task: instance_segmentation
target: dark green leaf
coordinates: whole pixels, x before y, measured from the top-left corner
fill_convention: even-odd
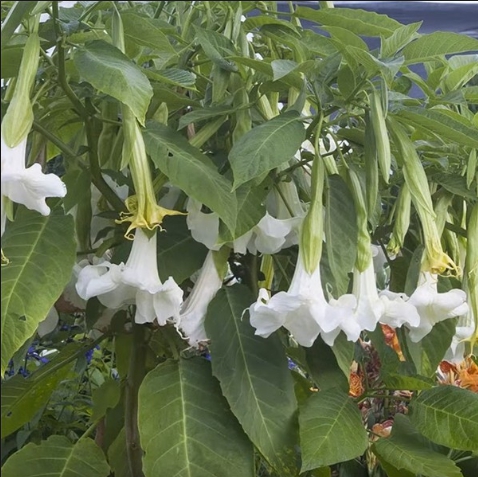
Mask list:
[[[410,404],[410,420],[422,434],[435,443],[456,449],[476,451],[478,447],[478,395],[468,390],[449,385],[434,388],[423,392]]]
[[[237,66],[232,62],[225,59],[226,56],[230,56],[235,54],[235,49],[233,44],[227,37],[212,30],[206,30],[198,27],[194,27],[197,40],[203,49],[207,57],[215,64],[222,69],[227,71],[234,72],[238,70]]]
[[[113,97],[130,107],[134,114],[140,122],[144,123],[145,116],[153,91],[148,79],[137,65],[132,62],[118,49],[104,41],[98,40],[76,50],[74,57],[75,66],[84,79],[100,91]]]
[[[391,436],[387,438],[382,438],[373,444],[372,450],[384,464],[388,464],[401,471],[410,472],[414,475],[419,474],[425,477],[459,477],[462,475],[459,469],[451,459],[431,449],[431,448],[417,432],[406,416],[400,414],[396,414]]]
[[[437,173],[432,176],[432,180],[441,185],[445,189],[450,192],[461,197],[472,200],[476,200],[477,196],[477,182],[475,179],[470,185],[469,190],[466,183],[466,179],[464,176],[448,173]]]
[[[301,472],[345,461],[362,455],[368,447],[368,435],[362,423],[360,411],[347,393],[337,389],[331,389],[313,394],[299,412],[300,438],[302,453],[302,463]]]
[[[107,477],[110,473],[110,468],[101,449],[95,443],[92,439],[80,439],[74,446],[67,437],[55,435],[37,445],[31,442],[10,457],[2,468],[2,476],[7,477],[41,477],[45,476],[56,477]]]
[[[166,217],[163,223],[164,232],[159,234],[158,239],[158,267],[160,279],[164,281],[171,275],[177,283],[181,283],[202,267],[208,251],[204,245],[195,241],[188,230],[185,217],[175,216],[177,217]]]
[[[257,127],[242,136],[234,145],[229,154],[229,159],[234,175],[234,189],[247,182],[281,165],[292,158],[299,148],[305,138],[305,130],[300,120],[300,115],[295,111],[289,111]]]
[[[166,126],[156,122],[150,121],[144,131],[144,136],[147,152],[162,172],[167,175],[172,184],[182,189],[189,196],[204,204],[212,210],[217,213],[231,231],[235,230],[237,207],[236,195],[231,194],[231,184],[224,177],[219,174],[208,157],[203,154],[196,148],[190,145],[186,139],[176,132]],[[164,154],[165,147],[169,151],[169,155]]]
[[[181,129],[192,123],[200,122],[210,118],[214,118],[231,114],[236,112],[236,108],[229,106],[216,106],[208,108],[199,109],[192,111],[180,117],[178,129]]]
[[[22,21],[35,7],[38,2],[34,1],[16,1],[6,17],[2,22],[1,35],[1,48],[3,49],[7,44],[13,34]]]
[[[353,269],[355,262],[357,250],[357,227],[355,209],[353,198],[347,186],[341,177],[337,175],[328,176],[328,185],[326,188],[326,209],[324,226],[327,245],[327,252],[330,268],[335,279],[337,296],[344,294],[347,290],[349,280],[348,275]]]
[[[141,385],[139,393],[139,427],[142,446],[145,452],[143,460],[143,469],[146,477],[155,477],[159,475],[183,477],[237,477],[254,477],[254,456],[252,446],[230,410],[217,382],[211,374],[210,364],[203,358],[194,358],[177,362],[169,361],[161,364],[148,374]]]
[[[223,393],[244,430],[259,451],[281,476],[297,475],[294,446],[297,440],[296,401],[293,382],[288,368],[286,355],[277,335],[264,339],[255,335],[247,317],[242,313],[255,299],[245,286],[235,286],[220,290],[209,306],[205,322],[206,332],[211,341],[210,347],[214,375],[219,379]]]
[[[21,207],[18,212],[13,223],[9,224],[2,239],[2,249],[9,261],[8,265],[2,266],[2,287],[1,336],[2,348],[1,369],[2,377],[11,357],[36,330],[39,322],[43,320],[69,281],[76,256],[73,217],[65,215],[60,207],[54,208],[49,216],[42,216],[38,213]]]

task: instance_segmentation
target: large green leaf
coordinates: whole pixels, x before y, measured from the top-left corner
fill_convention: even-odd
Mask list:
[[[327,26],[337,26],[348,30],[359,35],[370,36],[378,36],[389,37],[396,30],[402,26],[399,22],[385,15],[370,12],[360,9],[336,8],[338,9],[325,9],[317,10],[307,7],[300,6],[296,10],[295,15],[299,17],[308,19]]]
[[[397,113],[399,118],[405,119],[406,123],[418,128],[422,129],[431,134],[438,136],[444,140],[450,140],[469,147],[478,148],[478,129],[468,125],[463,121],[457,119],[439,110],[434,110],[418,108],[410,108],[401,110]]]
[[[36,330],[39,322],[43,320],[69,281],[76,256],[76,245],[74,237],[73,216],[65,216],[61,208],[54,208],[49,216],[44,216],[21,207],[18,212],[13,223],[9,224],[2,239],[3,252],[9,260],[8,265],[2,266],[1,283],[2,288],[1,307],[1,371],[2,377],[11,357]]]
[[[212,210],[217,213],[231,231],[235,230],[237,207],[236,197],[231,192],[231,184],[227,179],[219,174],[208,157],[203,154],[196,148],[190,145],[186,139],[176,132],[166,126],[156,122],[150,121],[144,131],[144,136],[146,148],[150,156],[163,173],[167,175],[171,183],[182,189],[189,196],[204,204]],[[165,147],[169,153],[165,152]]]
[[[206,332],[211,341],[210,349],[212,358],[213,373],[219,379],[223,393],[244,430],[259,451],[281,476],[297,475],[294,447],[297,441],[296,400],[294,393],[294,384],[288,368],[285,352],[277,335],[264,339],[255,335],[247,317],[243,312],[255,299],[246,287],[240,285],[220,290],[209,306],[205,322]]]
[[[2,384],[1,395],[1,439],[18,429],[24,424],[30,421],[41,407],[45,405],[61,380],[65,378],[70,368],[68,364],[91,348],[90,344],[83,345],[72,343],[66,346],[56,357],[27,379],[19,375],[14,376]]]
[[[449,173],[441,173],[433,174],[432,179],[435,182],[441,185],[445,189],[450,192],[456,195],[472,200],[476,200],[477,195],[477,183],[476,179],[472,180],[469,187],[467,185],[466,177],[456,174]]]
[[[192,123],[200,122],[210,118],[214,118],[234,113],[237,110],[231,106],[222,105],[220,106],[216,106],[200,109],[194,110],[180,117],[179,122],[178,129],[181,129]]]
[[[130,41],[142,46],[144,46],[160,52],[164,55],[166,53],[172,56],[176,56],[176,53],[169,41],[167,37],[162,31],[160,24],[156,19],[144,17],[138,14],[131,12],[121,13],[125,39],[126,42]]]
[[[341,177],[337,175],[328,176],[326,191],[326,209],[324,227],[327,246],[327,253],[329,265],[335,280],[337,297],[347,292],[347,288],[349,280],[348,275],[353,269],[356,257],[357,249],[357,223],[353,198],[347,186]]]
[[[265,173],[279,166],[292,158],[299,148],[305,138],[305,130],[299,119],[301,115],[295,111],[288,111],[257,127],[245,134],[235,143],[230,152],[229,159],[234,175],[234,189],[237,189],[240,185]]]
[[[152,88],[148,79],[138,66],[132,62],[118,49],[104,41],[98,40],[76,50],[74,57],[74,63],[81,76],[98,90],[115,98],[130,107],[137,119],[143,124],[148,106],[153,94]]]
[[[478,395],[468,390],[449,385],[441,386],[422,392],[411,404],[410,409],[410,420],[422,434],[435,443],[456,449],[477,451],[478,447]]]
[[[163,223],[164,233],[158,234],[158,267],[160,278],[164,281],[171,275],[177,283],[181,283],[195,272],[201,268],[206,257],[208,250],[205,246],[193,239],[189,230],[188,230],[185,217],[177,216],[173,217],[166,217]]]
[[[407,417],[400,414],[396,414],[391,436],[387,438],[381,438],[373,445],[372,449],[379,459],[387,468],[387,463],[399,471],[403,471],[404,475],[410,471],[413,475],[419,474],[425,477],[459,477],[462,475],[459,469],[452,460],[444,455],[434,451],[418,433],[413,427]]]
[[[197,27],[195,27],[196,38],[206,54],[212,62],[222,69],[229,71],[237,71],[238,69],[234,63],[225,59],[226,56],[234,55],[235,51],[234,45],[226,36],[212,30],[207,30]]]
[[[406,46],[403,51],[407,63],[411,64],[416,63],[441,55],[451,54],[478,50],[478,40],[468,36],[450,32],[435,32],[421,37]]]
[[[141,442],[145,455],[143,462],[145,477],[155,477],[159,475],[182,477],[254,477],[254,455],[252,446],[230,410],[228,405],[222,394],[218,383],[211,374],[210,364],[203,358],[194,358],[177,362],[168,361],[159,365],[146,376],[140,388],[138,416]]]
[[[396,30],[395,30],[393,34],[387,38],[382,38],[381,45],[381,57],[385,58],[390,57],[394,55],[401,49],[409,43],[415,38],[419,36],[417,32],[423,22],[418,22],[402,26]]]
[[[110,473],[110,468],[101,449],[95,443],[92,439],[80,439],[74,446],[67,437],[55,435],[43,441],[39,445],[32,443],[28,444],[9,458],[2,469],[2,477],[79,477],[107,477]]]
[[[364,453],[368,445],[368,437],[358,408],[346,392],[335,388],[313,394],[299,411],[300,438],[302,453],[302,472],[356,458]]]

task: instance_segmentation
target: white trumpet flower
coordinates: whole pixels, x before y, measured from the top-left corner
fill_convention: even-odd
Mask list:
[[[157,267],[157,236],[156,232],[150,239],[139,227],[135,232],[132,249],[126,264],[122,263],[118,265],[106,261],[96,265],[87,265],[79,274],[76,288],[80,297],[86,300],[97,295],[100,302],[108,308],[116,309],[128,304],[136,304],[136,312],[135,319],[136,323],[153,322],[156,318],[160,326],[165,324],[170,320],[177,322],[182,302],[183,292],[171,276],[163,284],[160,280]]]
[[[214,259],[213,253],[211,250],[207,256],[202,268],[190,294],[183,304],[181,310],[179,319],[176,326],[188,340],[190,345],[196,347],[202,342],[207,341],[207,338],[204,326],[204,321],[209,304],[222,286],[223,280],[218,271]]]
[[[306,347],[311,347],[320,332],[329,333],[337,329],[342,320],[340,309],[329,306],[324,296],[321,283],[320,268],[316,268],[314,272],[308,273],[305,268],[300,253],[298,261],[288,292],[279,292],[268,300],[268,293],[264,288],[260,291],[258,301],[250,307],[250,324],[257,329],[255,334],[266,338],[273,332],[283,326],[291,333],[299,344]]]
[[[27,140],[26,136],[17,146],[9,147],[2,134],[1,141],[1,189],[2,199],[1,222],[1,231],[3,236],[6,221],[5,198],[24,205],[29,209],[37,211],[45,216],[49,215],[50,209],[44,200],[48,197],[64,197],[66,194],[66,187],[59,177],[54,174],[43,174],[40,164],[34,164],[26,169],[25,164],[25,159]]]
[[[465,291],[458,289],[453,289],[445,293],[438,293],[437,287],[438,279],[438,275],[426,271],[421,274],[419,285],[408,301],[408,303],[416,307],[420,318],[419,326],[410,327],[410,339],[414,342],[418,342],[430,332],[435,324],[449,318],[465,315],[468,311],[468,305],[466,302],[466,295]]]

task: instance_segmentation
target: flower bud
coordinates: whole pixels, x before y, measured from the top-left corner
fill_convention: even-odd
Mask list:
[[[370,97],[370,118],[372,126],[378,161],[384,181],[385,181],[388,185],[391,165],[391,156],[390,145],[385,118],[381,103],[381,99],[378,91],[374,89]]]
[[[395,206],[394,217],[394,225],[391,238],[387,248],[390,254],[396,256],[403,246],[405,237],[407,233],[410,224],[411,202],[411,195],[408,187],[405,182],[401,189]]]
[[[34,118],[30,95],[37,71],[38,67],[40,47],[40,41],[37,31],[31,34],[26,42],[19,71],[14,90],[13,96],[6,113],[2,121],[2,136],[8,146],[12,148],[18,145],[29,134]]]
[[[357,215],[358,237],[356,268],[360,272],[364,272],[369,266],[372,260],[371,239],[368,231],[367,218],[367,212],[365,200],[359,178],[356,172],[351,168],[348,170],[349,174],[350,183],[352,187],[352,192],[354,197],[355,209]]]

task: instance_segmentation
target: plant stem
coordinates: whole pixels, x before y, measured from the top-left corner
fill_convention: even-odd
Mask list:
[[[137,477],[144,477],[142,469],[142,461],[143,451],[140,444],[140,439],[138,425],[138,391],[145,374],[145,360],[146,356],[144,326],[133,323],[133,346],[130,358],[128,373],[126,381],[125,394],[125,417],[126,451],[130,475]]]

